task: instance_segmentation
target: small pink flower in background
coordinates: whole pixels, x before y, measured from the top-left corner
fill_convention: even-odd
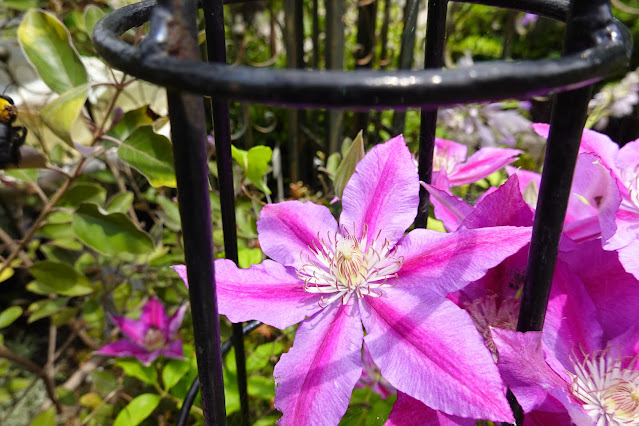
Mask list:
[[[594,205],[597,207],[604,250],[618,251],[619,259],[626,270],[639,279],[639,140],[628,143],[621,148],[605,135],[585,128],[582,136],[580,148],[580,155],[590,155],[592,167],[606,170],[596,172],[597,178],[593,184],[593,180],[575,179],[576,184],[581,182],[583,186],[592,186],[591,191],[598,191],[598,197],[594,199]],[[534,130],[543,137],[548,137],[549,125],[538,123],[533,125]]]
[[[362,353],[362,357],[363,367],[362,374],[355,386],[355,388],[365,388],[369,387],[383,399],[386,399],[397,392],[395,388],[383,378],[379,369],[375,364],[365,344]]]
[[[292,201],[266,205],[261,211],[258,227],[260,246],[270,259],[248,269],[238,269],[233,262],[223,259],[216,260],[215,267],[219,311],[234,322],[257,320],[281,329],[300,322],[293,346],[275,366],[276,388],[275,407],[283,413],[280,424],[337,424],[347,409],[352,391],[362,374],[362,345],[363,341],[384,378],[395,388],[433,408],[454,415],[498,421],[513,421],[504,386],[491,356],[467,313],[445,297],[480,277],[530,241],[530,227],[498,227],[487,229],[470,229],[448,234],[424,229],[415,229],[404,235],[417,214],[419,182],[410,153],[402,136],[372,148],[359,163],[344,190],[339,225],[326,206]],[[182,265],[173,267],[186,282],[186,270]]]
[[[516,149],[489,147],[482,148],[467,158],[467,145],[439,138],[436,138],[433,162],[433,185],[441,189],[472,183],[484,178],[514,161],[521,151]]]
[[[173,315],[169,317],[165,311],[163,304],[154,296],[144,307],[139,320],[134,320],[124,317],[112,316],[113,321],[122,331],[127,338],[106,345],[99,350],[98,354],[120,357],[134,357],[147,366],[158,357],[163,356],[171,358],[183,358],[182,345],[181,340],[174,340],[177,331],[183,320],[186,304],[179,307]]]

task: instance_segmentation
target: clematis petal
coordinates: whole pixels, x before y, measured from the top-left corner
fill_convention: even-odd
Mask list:
[[[524,418],[523,426],[537,426],[560,425],[571,425],[571,418],[567,411],[565,410],[553,412],[549,411],[534,410],[531,412],[526,414]]]
[[[619,259],[625,270],[630,273],[634,276],[636,280],[639,280],[639,239],[635,240],[623,248],[619,249]]]
[[[344,189],[342,200],[343,209],[339,221],[340,225],[350,231],[354,229],[355,236],[359,238],[363,228],[367,227],[368,235],[382,242],[386,239],[393,245],[412,223],[416,215],[419,201],[419,181],[412,157],[401,134],[383,144],[373,147],[358,164],[354,173]]]
[[[600,133],[589,129],[584,129],[582,134],[579,153],[594,153],[600,157],[605,166],[614,171],[615,167],[615,159],[617,156],[619,149],[618,145],[614,142],[606,135]],[[544,123],[534,123],[532,126],[535,132],[539,135],[547,139],[548,138],[550,126]]]
[[[568,253],[562,253],[562,260],[570,266],[570,274],[582,282],[591,298],[596,304],[598,320],[604,331],[604,339],[609,340],[621,335],[633,326],[639,325],[639,284],[636,278],[632,275],[625,271],[615,252],[603,251],[598,240],[593,240],[579,244],[577,249]]]
[[[466,159],[468,147],[466,145],[456,142],[440,138],[435,138],[435,144],[434,163],[433,165],[434,171],[444,171],[445,173],[449,173],[453,172],[458,164],[463,162]]]
[[[334,303],[299,325],[293,346],[288,352],[282,355],[274,371],[276,386],[275,407],[283,413],[279,425],[323,425],[338,424],[348,407],[352,391],[362,372],[361,350],[363,335],[363,331],[357,305],[351,302],[345,305]]]
[[[421,182],[421,185],[428,191],[431,196],[430,200],[434,207],[435,217],[443,222],[445,228],[450,232],[454,231],[459,228],[464,219],[473,211],[473,207],[464,201],[444,190],[438,189],[437,187]]]
[[[513,421],[512,413],[505,396],[505,389],[492,357],[468,314],[452,302],[424,289],[412,288],[406,291],[396,287],[388,289],[380,298],[366,298],[361,300],[362,321],[366,330],[365,342],[375,363],[388,381],[400,391],[416,398],[431,408],[462,417],[487,419],[495,421]]]
[[[303,281],[298,278],[294,269],[266,259],[260,264],[252,266],[248,269],[240,269],[231,261],[227,259],[217,259],[215,263],[215,274],[219,313],[227,316],[231,322],[242,322],[252,320],[258,320],[274,327],[281,329],[291,326],[320,310],[320,295],[305,292]],[[187,284],[184,265],[177,265],[173,267]]]
[[[476,420],[453,416],[432,409],[428,407],[421,402],[399,391],[398,396],[385,426],[475,426]]]
[[[566,388],[569,382],[564,380],[551,369],[546,362],[541,343],[541,332],[532,332],[523,333],[493,328],[491,332],[493,340],[498,350],[499,356],[497,364],[502,376],[517,399],[525,413],[543,405],[547,399],[551,398],[550,391],[556,388]]]
[[[168,317],[165,311],[163,304],[154,296],[146,304],[140,317],[140,321],[150,327],[154,327],[159,330],[163,331],[167,330],[168,324]]]
[[[178,308],[173,315],[169,318],[168,323],[166,335],[167,341],[173,338],[182,323],[185,313],[188,304],[184,304]]]
[[[532,226],[533,222],[533,212],[523,199],[519,187],[518,176],[515,174],[508,179],[505,183],[484,198],[477,204],[472,212],[468,214],[461,226],[469,229],[495,227],[496,226]]]
[[[338,230],[337,222],[327,207],[309,202],[303,203],[299,201],[286,201],[279,203],[266,205],[262,209],[257,224],[260,246],[266,255],[275,261],[284,265],[299,268],[305,263],[308,255],[314,257],[309,248],[316,244],[319,237],[326,239],[328,233],[332,237]]]
[[[122,332],[134,342],[139,345],[142,345],[145,336],[149,328],[149,324],[143,321],[138,321],[134,320],[124,317],[112,315],[111,317],[114,322],[122,331]]]
[[[181,340],[176,340],[171,342],[168,347],[160,350],[161,354],[162,355],[169,358],[182,359],[184,358],[183,351],[183,346]]]
[[[489,175],[514,161],[521,151],[516,149],[508,149],[492,147],[485,147],[476,152],[457,168],[454,173],[449,173],[449,179],[452,187],[475,182]]]
[[[563,255],[557,262],[544,324],[543,343],[550,350],[562,365],[571,365],[571,358],[576,358],[580,363],[583,359],[583,354],[592,353],[603,349],[603,331],[597,315],[597,309],[579,276],[573,273],[568,266],[562,261]],[[603,252],[601,246],[593,248]]]
[[[442,296],[457,290],[485,275],[487,270],[496,266],[506,258],[516,253],[524,246],[530,242],[531,227],[499,227],[476,229],[461,229],[453,233],[448,234],[422,229],[415,229],[405,236],[397,245],[397,256],[404,257],[404,262],[398,274],[398,287],[425,286]]]
[[[128,340],[122,339],[106,345],[97,351],[97,353],[108,356],[125,357],[134,357],[138,359],[146,365],[153,361],[159,355],[151,356],[154,353],[149,353],[146,349]]]

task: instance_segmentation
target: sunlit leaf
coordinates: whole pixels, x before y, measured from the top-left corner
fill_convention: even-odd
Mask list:
[[[165,389],[169,390],[178,383],[181,378],[189,371],[190,367],[190,362],[187,360],[173,359],[167,360],[167,362],[162,371],[162,379]]]
[[[109,255],[116,255],[120,253],[144,254],[153,251],[153,242],[147,233],[137,228],[126,215],[119,213],[103,213],[95,204],[82,204],[75,212],[72,223],[75,234],[82,242],[100,252]]]
[[[105,12],[100,8],[95,5],[90,4],[86,7],[83,14],[84,24],[86,32],[91,35],[94,27],[100,19],[105,16]]]
[[[63,297],[64,298],[48,299],[40,300],[31,304],[28,308],[28,310],[31,314],[26,322],[31,323],[38,320],[52,315],[58,312],[63,309],[67,302],[69,298]]]
[[[115,212],[126,213],[132,205],[134,198],[134,196],[132,192],[127,191],[127,192],[117,194],[111,198],[105,208],[107,212],[111,213]]]
[[[29,269],[30,273],[40,282],[53,289],[56,293],[67,296],[79,296],[92,293],[94,290],[86,277],[78,271],[68,264],[46,260],[34,264]]]
[[[354,172],[357,165],[364,156],[365,152],[362,131],[360,131],[350,146],[342,161],[337,169],[333,180],[336,197],[341,198],[344,188]]]
[[[119,157],[145,176],[153,187],[159,187],[163,186],[176,187],[176,183],[173,162],[172,144],[166,137],[154,133],[151,126],[144,126],[138,128],[130,134],[118,150]]]
[[[70,89],[43,107],[40,112],[43,121],[51,131],[72,147],[73,145],[71,130],[80,113],[83,106],[85,104],[88,92],[88,84]]]
[[[154,394],[142,394],[133,399],[118,415],[115,420],[113,426],[135,426],[139,424],[152,413],[161,401],[161,396]]]
[[[55,407],[51,407],[39,414],[34,418],[30,425],[31,426],[56,426],[55,417]]]
[[[73,88],[87,83],[87,74],[78,54],[72,44],[69,33],[65,26],[52,14],[41,10],[31,9],[24,16],[18,30],[18,38],[27,56],[38,72],[43,81],[56,93],[64,93]]]
[[[74,208],[83,203],[90,203],[103,204],[106,198],[106,191],[102,186],[90,183],[77,183],[66,191],[64,195],[60,199],[56,205],[60,207],[70,207]]]
[[[115,364],[119,367],[123,369],[126,375],[137,378],[145,383],[153,385],[158,383],[157,372],[153,366],[145,366],[136,359],[118,359]]]
[[[20,306],[11,306],[0,313],[0,328],[4,328],[10,325],[23,314],[23,310]]]

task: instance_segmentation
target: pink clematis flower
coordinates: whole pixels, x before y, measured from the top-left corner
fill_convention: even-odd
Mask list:
[[[522,333],[506,330],[492,329],[492,335],[499,353],[498,366],[525,413],[533,411],[550,419],[568,415],[575,425],[639,425],[639,372],[635,360],[639,352],[639,284],[633,276],[624,271],[616,255],[602,249],[600,242],[592,240],[579,244],[576,249],[564,255],[557,265],[563,264],[555,275],[543,332]],[[570,424],[566,421],[554,420],[546,424]]]
[[[489,147],[482,148],[467,158],[467,146],[459,143],[439,138],[435,139],[435,151],[433,161],[433,185],[441,189],[446,189],[450,187],[473,183],[489,175],[514,161],[521,151],[516,149]]]
[[[160,355],[171,358],[183,358],[182,341],[173,339],[183,320],[186,304],[179,307],[173,315],[169,317],[166,313],[163,304],[154,296],[144,307],[142,314],[138,321],[118,316],[112,316],[113,321],[120,328],[127,338],[105,345],[97,353],[104,355],[120,357],[134,357],[147,366]]]
[[[595,172],[597,179],[581,183],[593,187],[591,191],[598,191],[600,197],[593,200],[598,211],[604,249],[617,251],[622,264],[627,271],[639,279],[639,139],[620,147],[606,136],[595,131],[585,129],[583,133],[580,148],[581,155],[590,155],[593,163],[592,168],[606,169]],[[542,136],[547,137],[549,127],[545,124],[539,123],[532,125],[536,132]]]
[[[256,319],[280,329],[300,322],[293,346],[275,366],[276,388],[275,406],[283,413],[280,424],[337,424],[347,409],[352,391],[362,372],[361,348],[364,340],[374,362],[386,380],[397,389],[433,408],[453,415],[502,421],[513,421],[503,385],[491,356],[467,313],[447,299],[446,295],[483,276],[485,272],[529,242],[531,228],[509,227],[466,230],[449,234],[419,228],[403,235],[416,216],[418,203],[418,177],[404,139],[399,136],[370,150],[362,160],[344,190],[339,225],[326,206],[290,201],[264,206],[258,222],[259,242],[266,255],[272,259],[242,270],[226,259],[216,260],[215,266],[219,311],[234,322]],[[185,267],[175,266],[176,271],[186,280]]]

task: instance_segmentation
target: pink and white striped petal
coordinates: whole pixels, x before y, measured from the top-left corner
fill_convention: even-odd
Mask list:
[[[569,376],[565,373],[565,369],[555,359],[556,370],[551,369],[546,361],[546,356],[552,357],[543,351],[541,341],[543,333],[531,331],[524,333],[494,328],[491,331],[493,340],[498,349],[499,357],[497,365],[502,376],[524,411],[526,413],[547,403],[547,399],[552,399],[551,392],[555,388],[567,390],[570,382]],[[558,375],[556,371],[563,371],[563,377]]]
[[[147,366],[160,355],[160,350],[149,352],[145,349],[128,340],[122,339],[106,345],[96,352],[99,354],[110,356],[123,357],[134,357]]]
[[[473,207],[459,198],[453,195],[448,191],[440,189],[437,187],[422,182],[421,185],[430,193],[430,202],[433,204],[435,216],[438,220],[442,221],[446,230],[450,232],[457,230],[466,217],[473,211]]]
[[[320,310],[320,295],[308,293],[304,289],[304,282],[298,278],[294,269],[266,259],[260,264],[252,266],[248,269],[240,269],[231,261],[227,259],[217,259],[215,263],[215,274],[219,314],[225,315],[233,322],[242,322],[252,320],[258,320],[277,328],[283,329],[299,322]],[[187,285],[185,265],[176,265],[172,267],[181,276]]]
[[[180,326],[183,320],[187,306],[187,304],[184,304],[178,308],[175,312],[169,319],[167,329],[167,340],[171,340],[176,333]]]
[[[308,256],[315,257],[309,248],[318,243],[319,238],[326,239],[329,234],[332,239],[338,230],[337,222],[329,210],[324,206],[309,202],[303,203],[299,201],[286,201],[279,203],[266,205],[262,209],[257,224],[260,246],[266,255],[275,261],[284,265],[299,268],[305,263]]]
[[[112,315],[111,317],[114,322],[122,331],[128,338],[138,345],[142,346],[144,341],[145,336],[150,327],[146,322],[142,321],[138,321],[134,320],[124,317]]]
[[[416,169],[411,155],[401,134],[383,144],[373,147],[358,164],[354,173],[344,189],[342,200],[343,210],[338,223],[358,239],[365,228],[370,238],[374,238],[382,243],[387,239],[392,245],[401,238],[405,231],[412,223],[416,215],[419,201],[419,182]]]
[[[452,302],[426,290],[415,288],[404,290],[396,287],[388,289],[381,298],[366,298],[360,301],[362,312],[362,321],[367,332],[365,342],[375,363],[380,369],[384,378],[399,390],[419,400],[431,408],[452,415],[464,417],[497,421],[513,421],[512,413],[505,396],[506,391],[492,357],[468,314]]]
[[[398,396],[385,426],[474,426],[477,420],[453,416],[432,409],[428,407],[421,402],[399,391]]]
[[[140,321],[148,326],[153,327],[165,333],[168,328],[168,318],[163,305],[154,295],[144,306],[143,311],[140,317]]]
[[[489,269],[495,267],[506,258],[516,253],[530,241],[531,227],[521,227],[501,226],[481,229],[461,229],[453,233],[448,234],[422,229],[415,229],[405,236],[396,247],[398,256],[404,257],[404,262],[398,274],[398,288],[423,286],[440,295],[445,296],[484,276]]]
[[[510,149],[491,147],[487,147],[481,149],[473,154],[462,164],[457,167],[453,173],[449,173],[448,177],[452,186],[457,186],[472,183],[484,178],[514,161],[521,151],[516,149]]]
[[[348,407],[352,391],[362,372],[361,350],[363,338],[363,331],[356,304],[352,298],[351,302],[345,305],[334,303],[299,325],[293,346],[288,353],[283,354],[274,370],[276,385],[275,407],[283,413],[283,417],[279,420],[279,425],[331,425],[338,424]]]

